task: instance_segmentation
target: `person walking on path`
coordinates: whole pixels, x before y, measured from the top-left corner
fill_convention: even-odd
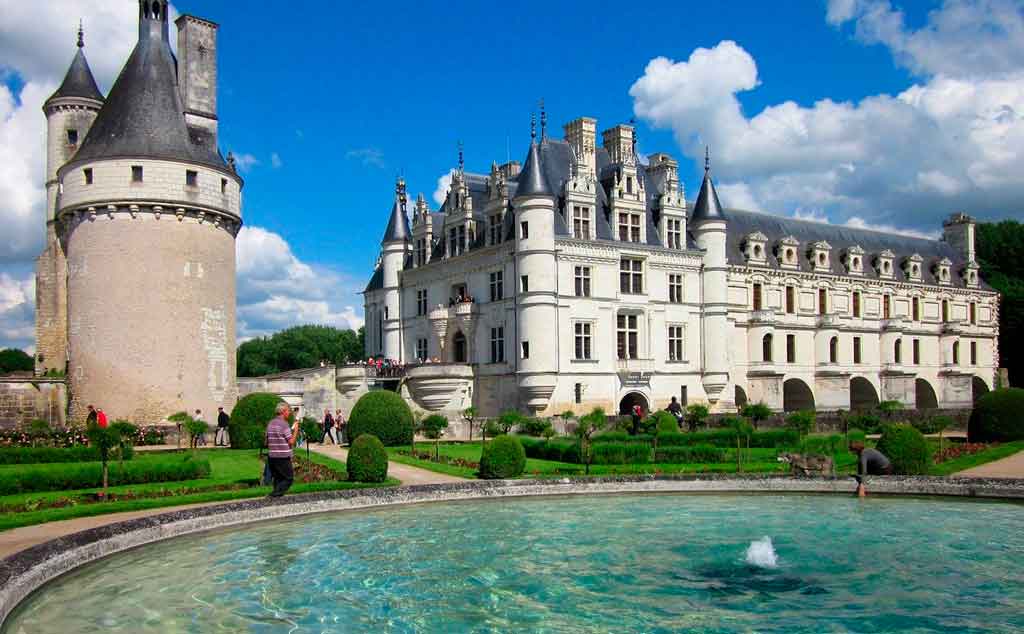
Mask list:
[[[291,412],[290,408],[286,403],[280,402],[275,409],[276,416],[268,424],[266,430],[266,441],[268,449],[268,464],[273,483],[273,490],[269,497],[280,497],[289,489],[293,482],[294,476],[292,461],[293,450],[299,434],[299,422],[295,422],[289,427],[286,418]]]
[[[228,414],[224,412],[223,407],[218,407],[217,428],[215,439],[215,446],[228,446],[227,434],[230,418]]]
[[[341,445],[345,444],[346,422],[343,417],[341,409],[337,409],[335,413],[335,418],[334,418],[337,431],[336,432],[337,443]]]
[[[324,411],[325,415],[324,417],[323,426],[324,432],[321,440],[321,444],[325,444],[329,438],[336,446],[338,443],[334,433],[335,421],[329,409]]]

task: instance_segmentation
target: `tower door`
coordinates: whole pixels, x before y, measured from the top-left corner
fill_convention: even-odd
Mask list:
[[[467,343],[465,335],[460,331],[453,336],[453,361],[457,363],[467,363]]]

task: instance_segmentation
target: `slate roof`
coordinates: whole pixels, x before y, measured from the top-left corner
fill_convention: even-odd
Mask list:
[[[402,208],[399,198],[397,196],[393,204],[388,224],[381,242],[403,241],[411,237],[411,232],[408,217],[406,213]]]
[[[47,102],[59,98],[72,97],[90,99],[103,102],[104,98],[97,85],[83,51],[83,46],[80,38],[77,51],[59,88],[48,98]]]
[[[166,29],[161,34],[152,29],[140,28],[139,41],[114,84],[104,104],[72,162],[118,157],[137,157],[179,160],[203,164],[224,170],[229,169],[209,134],[186,125],[177,83],[177,63],[166,38]]]
[[[693,206],[690,222],[696,224],[708,220],[728,220],[723,210],[711,178],[710,170],[706,167],[704,177],[696,201]]]

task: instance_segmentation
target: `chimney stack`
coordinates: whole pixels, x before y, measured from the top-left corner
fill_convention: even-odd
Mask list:
[[[198,128],[211,135],[213,147],[216,147],[218,127],[217,116],[217,24],[191,15],[183,15],[176,20],[178,31],[178,82],[187,125],[191,128]]]

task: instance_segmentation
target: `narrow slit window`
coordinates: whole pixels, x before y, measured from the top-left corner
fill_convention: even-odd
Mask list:
[[[193,170],[186,170],[186,185],[190,187],[198,187],[198,175],[197,171]]]
[[[143,166],[132,166],[131,169],[132,182],[143,182]]]
[[[93,185],[93,168],[86,168],[83,170],[85,185]]]
[[[65,132],[67,132],[67,141],[69,145],[78,145],[78,131],[75,129],[69,129]]]

